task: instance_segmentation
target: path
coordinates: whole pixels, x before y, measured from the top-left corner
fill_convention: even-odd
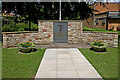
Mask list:
[[[101,78],[101,77],[94,68],[82,54],[77,48],[55,48],[51,49],[46,49],[45,53],[42,60],[39,68],[35,77],[36,78]],[[98,79],[101,80],[103,79]]]
[[[36,48],[40,49],[43,48],[90,48],[91,46],[87,44],[81,44],[83,43],[79,44],[76,44],[78,43],[74,44],[62,43],[55,43],[53,44],[40,45],[37,45],[36,43]]]

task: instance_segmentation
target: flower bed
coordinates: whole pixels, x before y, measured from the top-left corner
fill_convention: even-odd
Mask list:
[[[91,47],[94,51],[101,52],[102,52],[106,51],[106,47],[109,45],[105,43],[104,44],[102,40],[98,41],[95,41],[90,43]]]
[[[17,45],[21,52],[27,53],[33,51],[35,48],[35,44],[34,44],[30,42],[26,41],[27,42],[18,43]]]

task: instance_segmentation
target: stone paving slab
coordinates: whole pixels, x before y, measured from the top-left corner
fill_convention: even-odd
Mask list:
[[[79,44],[81,43],[77,44],[73,44],[63,43],[53,43],[55,44],[51,44],[41,45],[37,45],[36,43],[36,48],[40,49],[39,48],[41,49],[42,48],[90,48],[91,46],[87,44]]]
[[[97,72],[94,68],[89,62],[82,54],[77,48],[53,48],[49,49],[46,49],[45,53],[44,54],[43,58],[37,72],[35,77],[36,79],[39,78],[80,78],[80,80],[84,79],[83,80],[85,79],[83,78],[96,78],[96,80],[99,79],[99,80],[103,80],[102,78]]]

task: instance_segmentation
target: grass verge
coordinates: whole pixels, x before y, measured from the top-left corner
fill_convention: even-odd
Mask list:
[[[0,41],[0,80],[2,79],[2,46]]]
[[[19,49],[2,49],[2,64],[3,62],[2,67],[2,78],[34,78],[38,69],[40,63],[44,54],[45,50],[46,49],[39,49],[35,52],[29,53],[18,53],[19,51]]]
[[[106,80],[112,78],[118,78],[118,48],[107,48],[107,52],[105,53],[97,53],[89,49],[81,48],[83,49],[79,49],[82,53],[94,67],[102,77]]]
[[[118,72],[119,74],[118,73],[119,77],[118,75],[119,79],[120,80],[120,54],[118,56],[119,59],[118,60],[119,64],[118,62],[119,66],[118,64],[119,70]],[[120,31],[119,30],[118,39],[119,43],[118,44],[118,49],[119,47],[118,51],[119,49],[118,53],[120,53]]]

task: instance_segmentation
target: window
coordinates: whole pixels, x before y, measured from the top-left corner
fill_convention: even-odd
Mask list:
[[[107,20],[103,19],[102,20],[102,26],[105,26],[105,21]]]
[[[96,19],[96,25],[100,24],[99,23],[99,19]]]

